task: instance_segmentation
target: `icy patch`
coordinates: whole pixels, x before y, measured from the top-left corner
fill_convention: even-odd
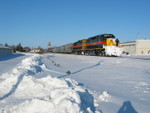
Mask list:
[[[122,54],[121,48],[114,46],[105,46],[105,51],[106,55],[111,56],[121,56]]]
[[[111,96],[108,92],[104,91],[99,97],[99,99],[100,101],[109,102],[111,101]]]

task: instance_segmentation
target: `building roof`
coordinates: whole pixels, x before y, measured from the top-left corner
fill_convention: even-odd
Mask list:
[[[0,45],[0,48],[5,49],[12,49],[12,48]]]
[[[121,44],[128,43],[135,43],[135,41],[130,41],[126,42],[121,42]]]

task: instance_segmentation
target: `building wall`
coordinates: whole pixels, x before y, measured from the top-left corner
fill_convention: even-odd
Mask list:
[[[4,47],[0,46],[0,58],[3,57],[8,56],[12,54],[12,49],[8,48],[9,47]]]
[[[141,55],[143,54],[144,55],[150,54],[150,40],[137,40],[133,42],[127,42],[118,44],[123,48],[121,49],[125,52],[127,52],[132,55],[132,54]]]
[[[129,54],[135,54],[136,52],[136,43],[134,42],[125,42],[127,43],[122,43],[118,44],[122,47],[122,52],[125,52]]]
[[[136,43],[136,53],[137,55],[146,54],[144,55],[150,54],[150,40],[137,40]]]

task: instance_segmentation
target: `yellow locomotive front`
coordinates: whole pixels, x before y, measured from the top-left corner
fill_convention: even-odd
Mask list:
[[[116,46],[116,42],[115,39],[109,38],[110,39],[106,39],[106,46]]]
[[[106,44],[104,45],[105,51],[105,55],[108,56],[121,56],[122,55],[122,51],[120,47],[118,47],[119,41],[117,38],[114,37],[110,38],[112,37],[107,37],[107,34],[105,38],[106,40]]]

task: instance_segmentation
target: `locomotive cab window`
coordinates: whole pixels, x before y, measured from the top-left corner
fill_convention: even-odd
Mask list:
[[[102,36],[106,39],[111,38],[115,38],[115,36],[111,34],[105,34]]]

